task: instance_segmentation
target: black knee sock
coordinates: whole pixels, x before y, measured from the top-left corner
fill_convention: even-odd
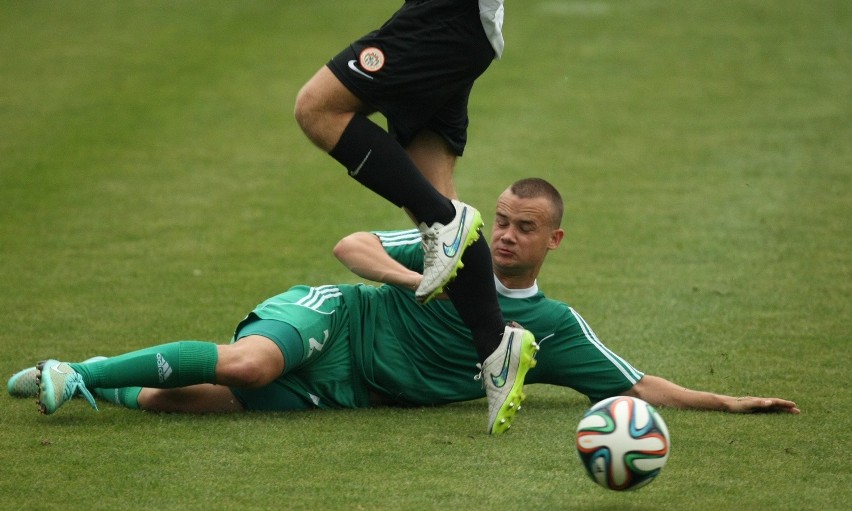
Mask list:
[[[490,250],[482,234],[479,239],[467,248],[462,258],[464,265],[455,280],[445,287],[450,298],[461,318],[471,331],[480,362],[484,362],[487,357],[496,350],[502,338],[505,326],[504,319],[497,300]]]
[[[339,141],[329,154],[348,169],[349,175],[366,187],[397,206],[407,208],[418,221],[430,225],[437,221],[445,225],[454,217],[455,211],[450,200],[438,192],[417,168],[403,148],[385,131],[362,114],[356,114],[345,129]]]

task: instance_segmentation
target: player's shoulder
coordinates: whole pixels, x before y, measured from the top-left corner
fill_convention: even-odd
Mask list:
[[[540,292],[540,298],[537,304],[539,314],[546,317],[552,322],[559,325],[561,329],[566,329],[570,330],[582,326],[585,322],[579,314],[570,303],[560,300],[548,297]]]
[[[563,301],[551,298],[541,293],[541,299],[538,306],[548,311],[548,313],[561,318],[571,316],[569,317],[574,317],[575,313],[571,305]]]

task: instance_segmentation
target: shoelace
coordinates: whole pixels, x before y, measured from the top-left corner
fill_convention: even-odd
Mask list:
[[[97,410],[99,406],[95,402],[95,398],[89,390],[83,382],[83,378],[79,378],[81,379],[75,383],[75,393],[78,392],[84,397],[91,407]]]
[[[424,254],[424,267],[430,267],[437,258],[437,255],[438,227],[432,227],[422,233],[423,242],[422,243],[422,247]]]
[[[92,407],[97,411],[98,408],[94,398],[90,391],[87,389],[81,377],[78,375],[73,381],[73,385],[66,385],[63,392],[63,401],[70,399],[74,395],[79,392]],[[70,396],[66,394],[70,392]]]
[[[481,363],[477,363],[476,366],[478,370],[480,371],[473,376],[474,381],[480,381],[481,385],[481,388],[485,389],[485,381],[483,375],[483,367]]]

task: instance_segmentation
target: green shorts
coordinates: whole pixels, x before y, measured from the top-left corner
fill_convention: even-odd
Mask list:
[[[232,392],[247,410],[278,411],[318,408],[361,408],[370,406],[369,392],[355,372],[350,344],[348,311],[341,296],[333,296],[318,305],[305,304],[305,298],[316,294],[318,288],[298,286],[261,304],[236,327],[234,342],[249,335],[262,335],[276,343],[285,358],[285,370],[279,378],[264,387],[257,389],[231,388]]]

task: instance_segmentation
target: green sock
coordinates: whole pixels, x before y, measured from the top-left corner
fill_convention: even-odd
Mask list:
[[[83,364],[68,364],[81,375],[88,389],[110,389],[130,387],[174,388],[203,383],[215,383],[215,369],[218,358],[218,349],[215,343],[196,341],[179,341],[140,350],[109,358],[105,360]]]
[[[94,393],[100,398],[118,405],[133,409],[139,409],[138,397],[142,390],[142,387],[126,387],[122,388],[95,388]]]

